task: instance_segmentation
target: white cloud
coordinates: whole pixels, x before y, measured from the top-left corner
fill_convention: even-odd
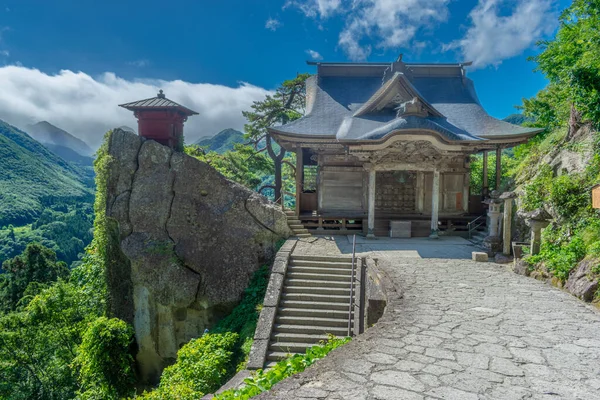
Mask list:
[[[0,50],[0,56],[7,57],[11,56],[10,55],[10,52],[7,50]]]
[[[305,52],[312,58],[310,59],[318,61],[323,59],[322,55],[318,52],[314,50],[310,49],[309,49]]]
[[[284,6],[284,8],[291,7],[299,8],[307,17],[315,18],[320,17],[321,19],[325,19],[338,12],[342,11],[342,0],[288,0]]]
[[[241,82],[237,88],[207,83],[193,83],[181,81],[147,80],[132,81],[123,79],[109,72],[95,78],[84,73],[64,70],[55,75],[49,75],[38,70],[15,66],[0,67],[0,80],[2,87],[0,94],[0,118],[19,127],[42,120],[46,120],[81,138],[94,147],[99,145],[105,132],[109,129],[125,125],[137,129],[137,121],[130,111],[118,107],[119,104],[155,96],[159,88],[164,90],[167,97],[200,113],[199,115],[190,117],[185,127],[186,142],[190,143],[202,136],[216,133],[225,128],[242,129],[245,122],[241,112],[249,109],[254,101],[262,99],[270,92],[262,88]]]
[[[140,59],[138,60],[130,61],[126,63],[128,65],[140,68],[142,68],[150,65],[150,61],[146,59]]]
[[[516,4],[511,0],[479,0],[478,4],[470,13],[471,24],[463,38],[445,45],[443,50],[456,50],[461,53],[465,61],[473,61],[473,68],[482,68],[489,65],[498,65],[504,60],[519,55],[541,38],[552,33],[557,25],[555,4],[553,0],[517,0]],[[500,10],[514,4],[508,16]]]
[[[265,28],[271,30],[271,31],[275,31],[283,25],[279,20],[272,18],[268,18],[265,24]]]
[[[432,26],[436,23],[446,21],[448,17],[448,4],[451,0],[292,0],[286,4],[297,7],[308,17],[325,19],[336,13],[341,13],[345,21],[345,26],[339,35],[338,44],[344,51],[350,59],[358,61],[365,60],[370,54],[373,46],[362,43],[367,38],[374,41],[376,47],[384,49],[396,49],[410,45],[419,29]]]

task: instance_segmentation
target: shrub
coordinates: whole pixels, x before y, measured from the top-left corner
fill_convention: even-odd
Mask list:
[[[182,347],[177,354],[177,362],[164,370],[159,387],[154,392],[144,394],[143,399],[162,399],[195,400],[215,391],[221,386],[223,379],[231,373],[233,351],[239,336],[235,333],[224,333],[222,334],[206,334],[200,338],[191,341]]]
[[[133,329],[123,321],[115,318],[111,319],[100,317],[90,324],[84,335],[82,342],[75,360],[75,364],[80,370],[78,379],[82,389],[79,397],[83,399],[118,399],[133,394],[133,388],[135,381],[133,370],[133,359],[129,351],[130,346],[133,340]]]
[[[572,174],[570,175],[564,175],[554,178],[550,187],[549,199],[551,204],[560,216],[565,219],[573,219],[581,213],[585,212],[590,206],[589,192],[582,176],[578,174]]]
[[[236,390],[228,390],[214,397],[215,400],[219,400],[248,399],[270,389],[277,383],[288,377],[301,372],[318,360],[324,357],[331,351],[343,345],[352,339],[348,338],[338,338],[331,336],[328,340],[323,342],[319,345],[308,348],[305,354],[298,354],[279,362],[272,368],[266,371],[260,370],[252,377],[245,380],[246,385],[240,389]]]

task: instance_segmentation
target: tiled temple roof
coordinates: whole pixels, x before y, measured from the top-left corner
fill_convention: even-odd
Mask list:
[[[274,128],[272,132],[276,134],[320,138],[334,138],[340,140],[378,140],[393,132],[405,130],[434,130],[450,141],[465,141],[474,142],[492,139],[513,139],[530,137],[541,130],[514,125],[489,116],[479,102],[472,81],[465,76],[463,64],[411,64],[399,62],[389,64],[376,63],[340,64],[317,63],[318,73],[307,80],[307,112],[305,116],[288,124]],[[416,108],[404,107],[406,102],[413,104],[416,100]],[[420,112],[409,112],[416,109]]]

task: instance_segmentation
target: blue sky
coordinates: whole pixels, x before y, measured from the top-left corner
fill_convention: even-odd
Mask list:
[[[95,106],[102,109],[114,108],[110,114],[99,113],[108,126],[120,122],[134,126],[136,120],[113,105],[153,94],[157,86],[168,88],[167,95],[197,108],[201,113],[192,135],[198,137],[229,126],[241,128],[240,110],[298,72],[314,72],[304,61],[311,59],[330,61],[392,61],[400,52],[408,62],[440,62],[475,61],[469,75],[475,82],[481,101],[491,115],[501,118],[511,113],[523,97],[531,97],[546,84],[542,75],[531,71],[536,66],[525,58],[535,53],[535,41],[553,36],[559,11],[569,4],[563,0],[324,0],[141,1],[0,0],[0,66],[0,85],[16,91],[0,97],[1,117],[22,125],[35,119],[48,119],[95,144],[99,130],[105,129],[102,119],[92,115]],[[10,104],[9,94],[21,97],[23,105]],[[81,116],[69,115],[69,106]]]

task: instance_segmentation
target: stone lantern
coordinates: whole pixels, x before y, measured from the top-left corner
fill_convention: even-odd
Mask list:
[[[545,209],[541,208],[535,210],[531,212],[524,213],[523,215],[526,219],[526,223],[531,229],[531,255],[539,254],[541,246],[541,230],[549,225],[552,218],[548,212]]]
[[[500,221],[502,214],[500,209],[505,200],[499,199],[499,191],[493,190],[483,204],[488,204],[488,219],[489,223],[488,236],[484,239],[483,244],[489,254],[493,254],[502,250],[502,241],[500,237]]]
[[[171,148],[179,151],[183,151],[183,126],[188,117],[198,113],[171,100],[166,97],[161,89],[156,97],[119,105],[119,106],[134,112],[134,116],[138,119],[138,131],[139,135],[147,139],[156,141]]]

